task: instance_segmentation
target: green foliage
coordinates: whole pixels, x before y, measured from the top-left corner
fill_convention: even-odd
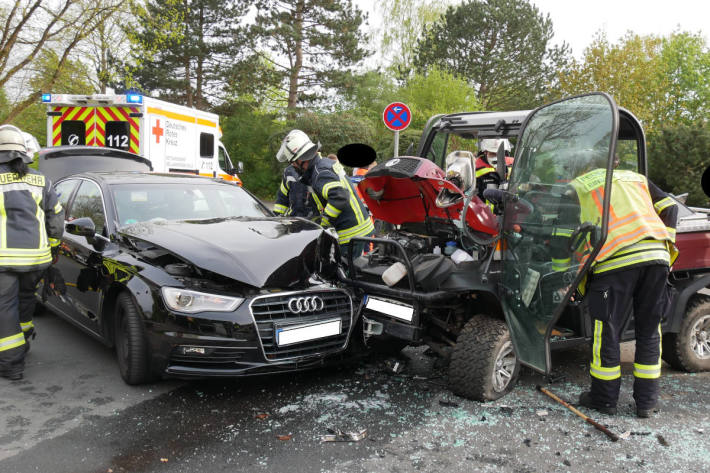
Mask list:
[[[701,176],[710,163],[710,124],[706,123],[702,125],[679,125],[664,127],[658,131],[648,136],[649,176],[653,182],[666,191],[676,194],[689,193],[687,203],[692,206],[706,206],[710,204],[709,200],[701,188]]]
[[[337,89],[345,85],[354,68],[368,53],[361,47],[365,39],[359,28],[364,20],[361,11],[348,0],[297,0],[293,2],[285,2],[277,0],[260,0],[255,25],[250,29],[263,58],[272,63],[282,89],[287,95],[286,107],[291,111],[291,119],[297,105],[322,103],[326,99],[328,90]]]
[[[559,77],[561,95],[572,95],[595,90],[604,91],[612,95],[619,105],[630,110],[643,122],[648,133],[670,124],[693,123],[710,119],[710,52],[702,36],[685,33],[675,33],[667,38],[652,36],[641,36],[629,33],[616,44],[611,44],[603,34],[598,35],[587,49],[581,62],[576,62]]]
[[[137,28],[127,31],[136,51],[133,58],[135,66],[126,80],[126,86],[136,86],[145,92],[166,100],[203,109],[222,98],[229,88],[234,91],[234,75],[241,71],[240,67],[247,58],[244,53],[246,40],[238,21],[246,12],[250,3],[246,0],[149,0],[143,8],[137,8]],[[255,84],[246,80],[244,84]]]
[[[552,22],[548,15],[542,15],[537,8],[526,0],[469,0],[457,6],[448,8],[442,20],[433,25],[418,45],[415,64],[418,71],[425,72],[433,65],[467,79],[476,88],[478,99],[487,110],[523,109],[537,106],[548,93],[549,88],[554,86],[557,71],[566,66],[570,50],[564,42],[561,46],[549,46],[553,33]]]

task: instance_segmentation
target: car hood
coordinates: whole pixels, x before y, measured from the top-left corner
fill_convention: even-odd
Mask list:
[[[218,274],[257,288],[286,288],[306,283],[313,273],[321,269],[323,264],[332,264],[335,253],[330,249],[337,245],[337,240],[321,227],[304,219],[292,218],[225,218],[221,219],[154,222],[143,222],[122,227],[119,233],[126,237],[139,240],[168,251],[201,269]]]
[[[375,167],[368,172],[358,186],[364,201],[375,218],[394,224],[422,222],[432,218],[444,219],[452,221],[460,219],[460,213],[463,207],[463,199],[455,204],[444,208],[436,206],[436,198],[443,188],[455,194],[462,193],[455,185],[445,179],[445,173],[432,162],[426,159],[414,157],[401,157],[392,159]],[[497,233],[497,220],[488,207],[475,195],[469,205],[469,210],[466,215],[467,223],[472,229],[492,235]]]

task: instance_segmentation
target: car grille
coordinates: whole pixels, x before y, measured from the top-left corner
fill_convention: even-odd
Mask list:
[[[255,321],[266,359],[270,361],[294,358],[334,352],[344,348],[349,334],[352,321],[352,304],[350,296],[342,291],[313,291],[309,292],[280,294],[272,296],[265,296],[257,298],[251,303],[250,308]],[[287,326],[313,323],[338,318],[342,321],[341,335],[328,337],[280,347],[276,343],[274,337],[275,325]],[[324,307],[321,311],[295,314],[288,309],[288,301],[293,297],[320,296],[324,303]]]
[[[180,353],[179,347],[176,347],[171,354],[170,359],[170,364],[175,365],[179,365],[188,367],[206,369],[211,368],[215,369],[230,368],[234,364],[239,362],[245,354],[243,350],[229,347],[211,347],[204,347],[209,350],[209,354],[204,355],[192,354],[186,354]]]

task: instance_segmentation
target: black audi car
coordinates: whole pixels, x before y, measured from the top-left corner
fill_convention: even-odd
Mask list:
[[[40,290],[46,307],[116,350],[121,374],[128,384],[144,383],[158,376],[186,377],[235,376],[289,371],[314,367],[338,356],[347,348],[354,323],[353,305],[350,293],[336,283],[339,257],[336,236],[317,225],[304,219],[276,217],[244,188],[223,181],[189,175],[147,173],[150,163],[130,153],[93,147],[47,148],[40,153],[40,170],[52,179],[65,213],[65,231],[58,261],[45,279],[50,290]]]

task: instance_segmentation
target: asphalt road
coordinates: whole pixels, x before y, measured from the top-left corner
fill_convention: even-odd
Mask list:
[[[664,365],[662,384],[662,412],[653,419],[636,419],[631,402],[632,345],[625,345],[622,366],[624,377],[619,416],[598,416],[594,417],[618,434],[628,432],[628,438],[613,443],[565,408],[537,392],[534,387],[545,380],[527,372],[512,393],[498,401],[484,404],[457,398],[446,389],[444,373],[422,347],[403,351],[407,367],[399,376],[386,372],[382,358],[373,357],[333,370],[324,369],[291,375],[205,382],[165,382],[134,388],[122,383],[112,352],[60,319],[47,315],[36,319],[39,335],[29,355],[25,381],[13,383],[0,379],[0,473],[27,472],[359,472],[460,471],[531,472],[551,471],[648,472],[710,472],[710,373],[690,374],[676,372]],[[566,378],[547,387],[562,397],[573,401],[588,383],[584,349],[555,355],[556,370]],[[322,443],[321,438],[330,427],[349,432],[367,429],[367,438],[358,442]]]

